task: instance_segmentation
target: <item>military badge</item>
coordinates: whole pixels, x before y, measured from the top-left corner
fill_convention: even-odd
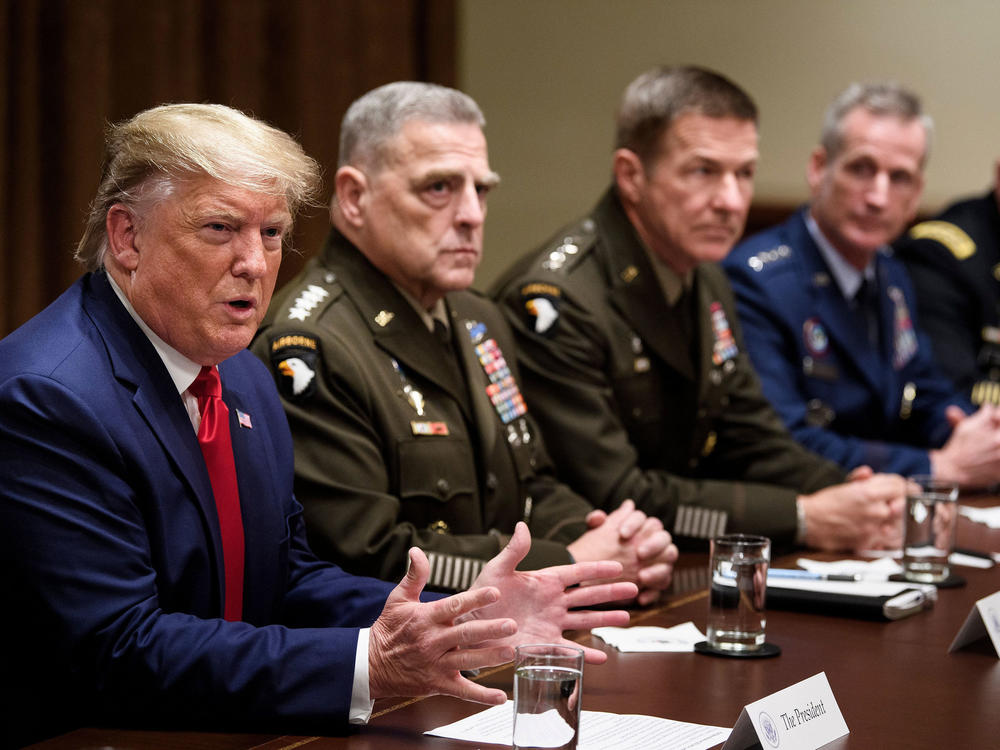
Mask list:
[[[391,364],[395,373],[400,378],[401,389],[398,393],[402,394],[413,408],[418,416],[425,416],[425,401],[422,393],[413,386],[408,380],[402,368],[395,358],[390,358]],[[421,434],[429,434],[427,433],[418,433]]]
[[[803,342],[808,352],[815,357],[822,357],[827,353],[829,341],[826,332],[818,318],[813,317],[806,320],[803,324]]]
[[[435,421],[411,421],[411,430],[414,435],[435,436],[445,436],[449,435],[449,430],[448,426],[445,422]]]
[[[526,413],[527,408],[522,395],[499,346],[493,338],[487,338],[474,345],[475,353],[489,381],[485,391],[503,423],[507,424]],[[474,338],[471,329],[469,338]]]
[[[894,304],[893,364],[894,370],[901,370],[915,355],[918,346],[911,316],[902,291],[899,287],[892,286],[886,291]]]
[[[632,352],[635,356],[633,363],[633,370],[638,373],[649,371],[651,368],[651,363],[648,357],[644,356],[644,349],[642,339],[633,331],[630,342]]]
[[[545,334],[552,331],[559,315],[559,305],[561,301],[561,290],[554,285],[542,283],[532,283],[523,287],[520,291],[524,305],[530,319],[532,330],[539,334]]]
[[[294,320],[305,321],[317,306],[330,295],[329,291],[323,287],[313,284],[310,285],[301,291],[292,304],[288,311],[288,320]]]
[[[729,323],[721,303],[716,301],[710,304],[710,315],[714,338],[712,360],[715,365],[720,365],[724,362],[733,358],[738,354],[738,349]]]
[[[286,398],[292,400],[304,399],[314,395],[316,388],[316,373],[319,350],[318,340],[309,335],[292,333],[279,336],[271,340],[270,349],[270,358],[279,392]]]
[[[757,273],[763,271],[766,265],[791,257],[791,248],[787,245],[783,244],[772,249],[761,252],[749,258],[747,262],[748,266]]]
[[[474,320],[470,320],[465,323],[471,342],[475,345],[479,344],[485,337],[487,331],[485,324]]]

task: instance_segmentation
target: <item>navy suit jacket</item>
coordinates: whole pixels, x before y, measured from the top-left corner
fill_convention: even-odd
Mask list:
[[[909,474],[930,472],[928,449],[942,446],[952,431],[944,412],[952,402],[970,412],[973,406],[955,390],[934,364],[929,342],[919,330],[913,289],[901,261],[884,252],[876,255],[880,336],[880,349],[869,343],[866,329],[841,292],[807,228],[804,209],[778,225],[739,244],[723,263],[735,293],[745,342],[765,393],[798,441],[846,469],[865,464],[876,470]]]
[[[352,575],[314,558],[305,541],[301,510],[292,493],[293,455],[287,424],[270,375],[253,355],[244,351],[220,364],[224,400],[229,406],[245,533],[244,622],[223,622],[221,541],[209,479],[192,424],[160,357],[114,294],[104,272],[85,276],[48,308],[0,343],[0,574],[4,599],[2,681],[11,694],[0,702],[0,740],[14,744],[82,722],[171,726],[247,727],[291,722],[295,725],[345,726],[350,702],[358,628],[373,623],[392,586]],[[238,425],[236,409],[250,416],[251,428]]]

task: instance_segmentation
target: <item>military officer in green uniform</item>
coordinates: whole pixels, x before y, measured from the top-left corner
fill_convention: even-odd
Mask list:
[[[987,194],[955,203],[934,219],[917,224],[896,243],[896,252],[904,260],[917,293],[917,305],[921,326],[931,340],[938,364],[975,405],[1000,405],[1000,208],[1000,163],[995,164],[995,185]]]
[[[620,109],[612,185],[589,216],[557,232],[540,250],[524,258],[500,282],[496,291],[518,339],[526,396],[545,434],[560,436],[550,447],[560,475],[597,506],[611,511],[629,496],[648,514],[660,517],[676,539],[692,543],[726,531],[765,533],[778,544],[798,543],[822,549],[890,548],[899,545],[903,479],[860,467],[849,477],[832,464],[803,449],[791,438],[761,392],[743,345],[730,286],[715,263],[725,257],[742,232],[751,197],[757,154],[756,106],[745,93],[725,78],[702,68],[657,68],[638,77],[627,89]]]
[[[312,549],[353,572],[393,579],[404,573],[408,547],[421,546],[431,561],[430,585],[445,590],[466,589],[485,562],[502,549],[518,520],[527,520],[534,539],[524,567],[540,567],[574,560],[615,559],[625,564],[625,577],[640,584],[640,603],[651,602],[668,583],[677,551],[659,520],[627,506],[606,515],[555,479],[541,436],[521,394],[514,341],[505,320],[492,301],[468,289],[481,256],[486,194],[499,178],[488,167],[482,115],[476,103],[460,92],[434,85],[404,82],[381,87],[356,100],[344,117],[331,217],[334,227],[322,251],[274,300],[252,349],[273,368],[295,440],[296,495],[303,502]]]

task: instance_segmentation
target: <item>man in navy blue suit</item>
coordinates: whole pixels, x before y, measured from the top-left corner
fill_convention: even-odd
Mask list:
[[[267,308],[296,210],[312,200],[319,181],[317,166],[288,135],[221,105],[169,105],[148,110],[109,130],[103,175],[77,255],[89,272],[44,311],[0,343],[0,579],[4,593],[0,745],[16,745],[84,723],[170,727],[246,728],[285,725],[322,731],[366,721],[375,698],[442,693],[487,703],[502,703],[506,695],[466,680],[459,671],[505,662],[518,642],[560,639],[562,629],[626,623],[627,613],[568,610],[636,596],[633,583],[575,587],[579,582],[617,576],[618,563],[582,563],[527,573],[514,571],[531,542],[524,524],[466,593],[442,600],[420,598],[429,567],[422,551],[410,550],[408,573],[397,587],[350,575],[314,558],[305,541],[301,510],[292,493],[293,460],[290,434],[273,382],[261,362],[245,350]],[[230,434],[236,514],[217,509],[216,474],[202,452],[200,426],[209,413],[195,393],[196,380],[219,378]],[[588,649],[590,660],[600,662],[604,654]]]
[[[902,474],[931,473],[975,487],[1000,481],[1000,412],[990,405],[974,413],[967,399],[938,371],[930,345],[917,324],[915,296],[907,273],[887,247],[913,218],[918,207],[932,126],[916,96],[895,84],[853,84],[834,100],[827,114],[820,144],[811,154],[807,172],[812,202],[784,223],[742,242],[723,262],[736,295],[746,343],[764,391],[796,438],[805,446],[848,469],[861,465]]]

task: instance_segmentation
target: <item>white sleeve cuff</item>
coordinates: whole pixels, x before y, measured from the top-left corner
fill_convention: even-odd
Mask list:
[[[366,724],[370,718],[374,702],[370,698],[369,675],[369,627],[359,629],[355,663],[349,720],[350,724]]]

